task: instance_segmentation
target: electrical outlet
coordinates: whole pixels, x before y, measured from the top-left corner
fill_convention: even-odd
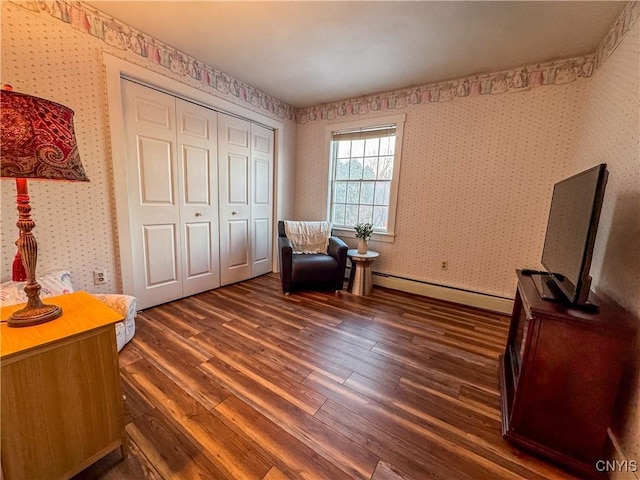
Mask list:
[[[448,270],[448,261],[442,261],[441,264],[441,270]]]
[[[106,275],[104,271],[105,270],[94,270],[93,273],[94,285],[101,285],[106,283]]]

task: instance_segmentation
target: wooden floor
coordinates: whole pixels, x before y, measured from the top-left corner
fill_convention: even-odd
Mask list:
[[[137,334],[120,354],[127,434],[130,438],[130,457],[123,462],[116,451],[83,473],[77,478],[222,479],[258,479],[271,480],[309,478],[333,480],[355,478],[379,480],[402,479],[537,479],[574,477],[506,443],[501,437],[498,374],[498,357],[507,341],[508,317],[375,287],[371,297],[357,297],[345,292],[306,292],[284,297],[276,275],[268,275],[145,310],[137,318]]]

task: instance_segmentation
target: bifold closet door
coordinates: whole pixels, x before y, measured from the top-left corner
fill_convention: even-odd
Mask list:
[[[219,260],[218,172],[217,139],[217,112],[180,99],[176,99],[178,153],[180,210],[181,227],[183,246],[181,254],[183,269],[183,297],[215,288],[220,287]]]
[[[273,182],[274,174],[273,170],[274,150],[274,131],[252,123],[251,128],[251,172],[250,179],[252,187],[251,203],[252,241],[252,277],[272,272],[273,212]]]
[[[220,231],[220,268],[221,284],[225,285],[247,279],[252,277],[251,250],[252,227],[251,222],[250,185],[251,161],[250,134],[251,126],[250,122],[223,114],[218,114],[219,195]]]
[[[225,285],[255,277],[272,271],[273,219],[273,179],[274,131],[245,120],[218,113],[219,196],[220,226],[220,257],[221,284]]]
[[[219,286],[219,267],[217,185],[217,129],[215,112],[143,86],[124,80],[122,84],[129,200],[129,212],[135,293],[141,309]]]

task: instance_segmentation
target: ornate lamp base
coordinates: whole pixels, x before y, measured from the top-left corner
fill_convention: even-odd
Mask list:
[[[22,309],[15,312],[8,318],[7,323],[8,327],[22,327],[40,324],[53,320],[61,316],[62,312],[61,308],[55,305],[44,304],[40,302],[40,305],[32,306],[27,305]]]
[[[20,231],[20,236],[16,243],[18,247],[26,275],[27,281],[24,290],[27,297],[27,303],[24,308],[13,313],[7,321],[8,327],[22,327],[40,324],[56,319],[62,315],[62,310],[58,306],[42,303],[39,296],[41,288],[36,279],[37,243],[31,231],[36,226],[30,215],[31,208],[26,178],[16,178],[18,218],[17,226]]]

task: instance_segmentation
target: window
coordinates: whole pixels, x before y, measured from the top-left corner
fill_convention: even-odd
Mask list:
[[[374,235],[393,235],[394,231],[397,190],[404,115],[329,126],[331,167],[330,172],[330,220],[336,229],[352,230],[354,224],[367,222],[374,224]]]

